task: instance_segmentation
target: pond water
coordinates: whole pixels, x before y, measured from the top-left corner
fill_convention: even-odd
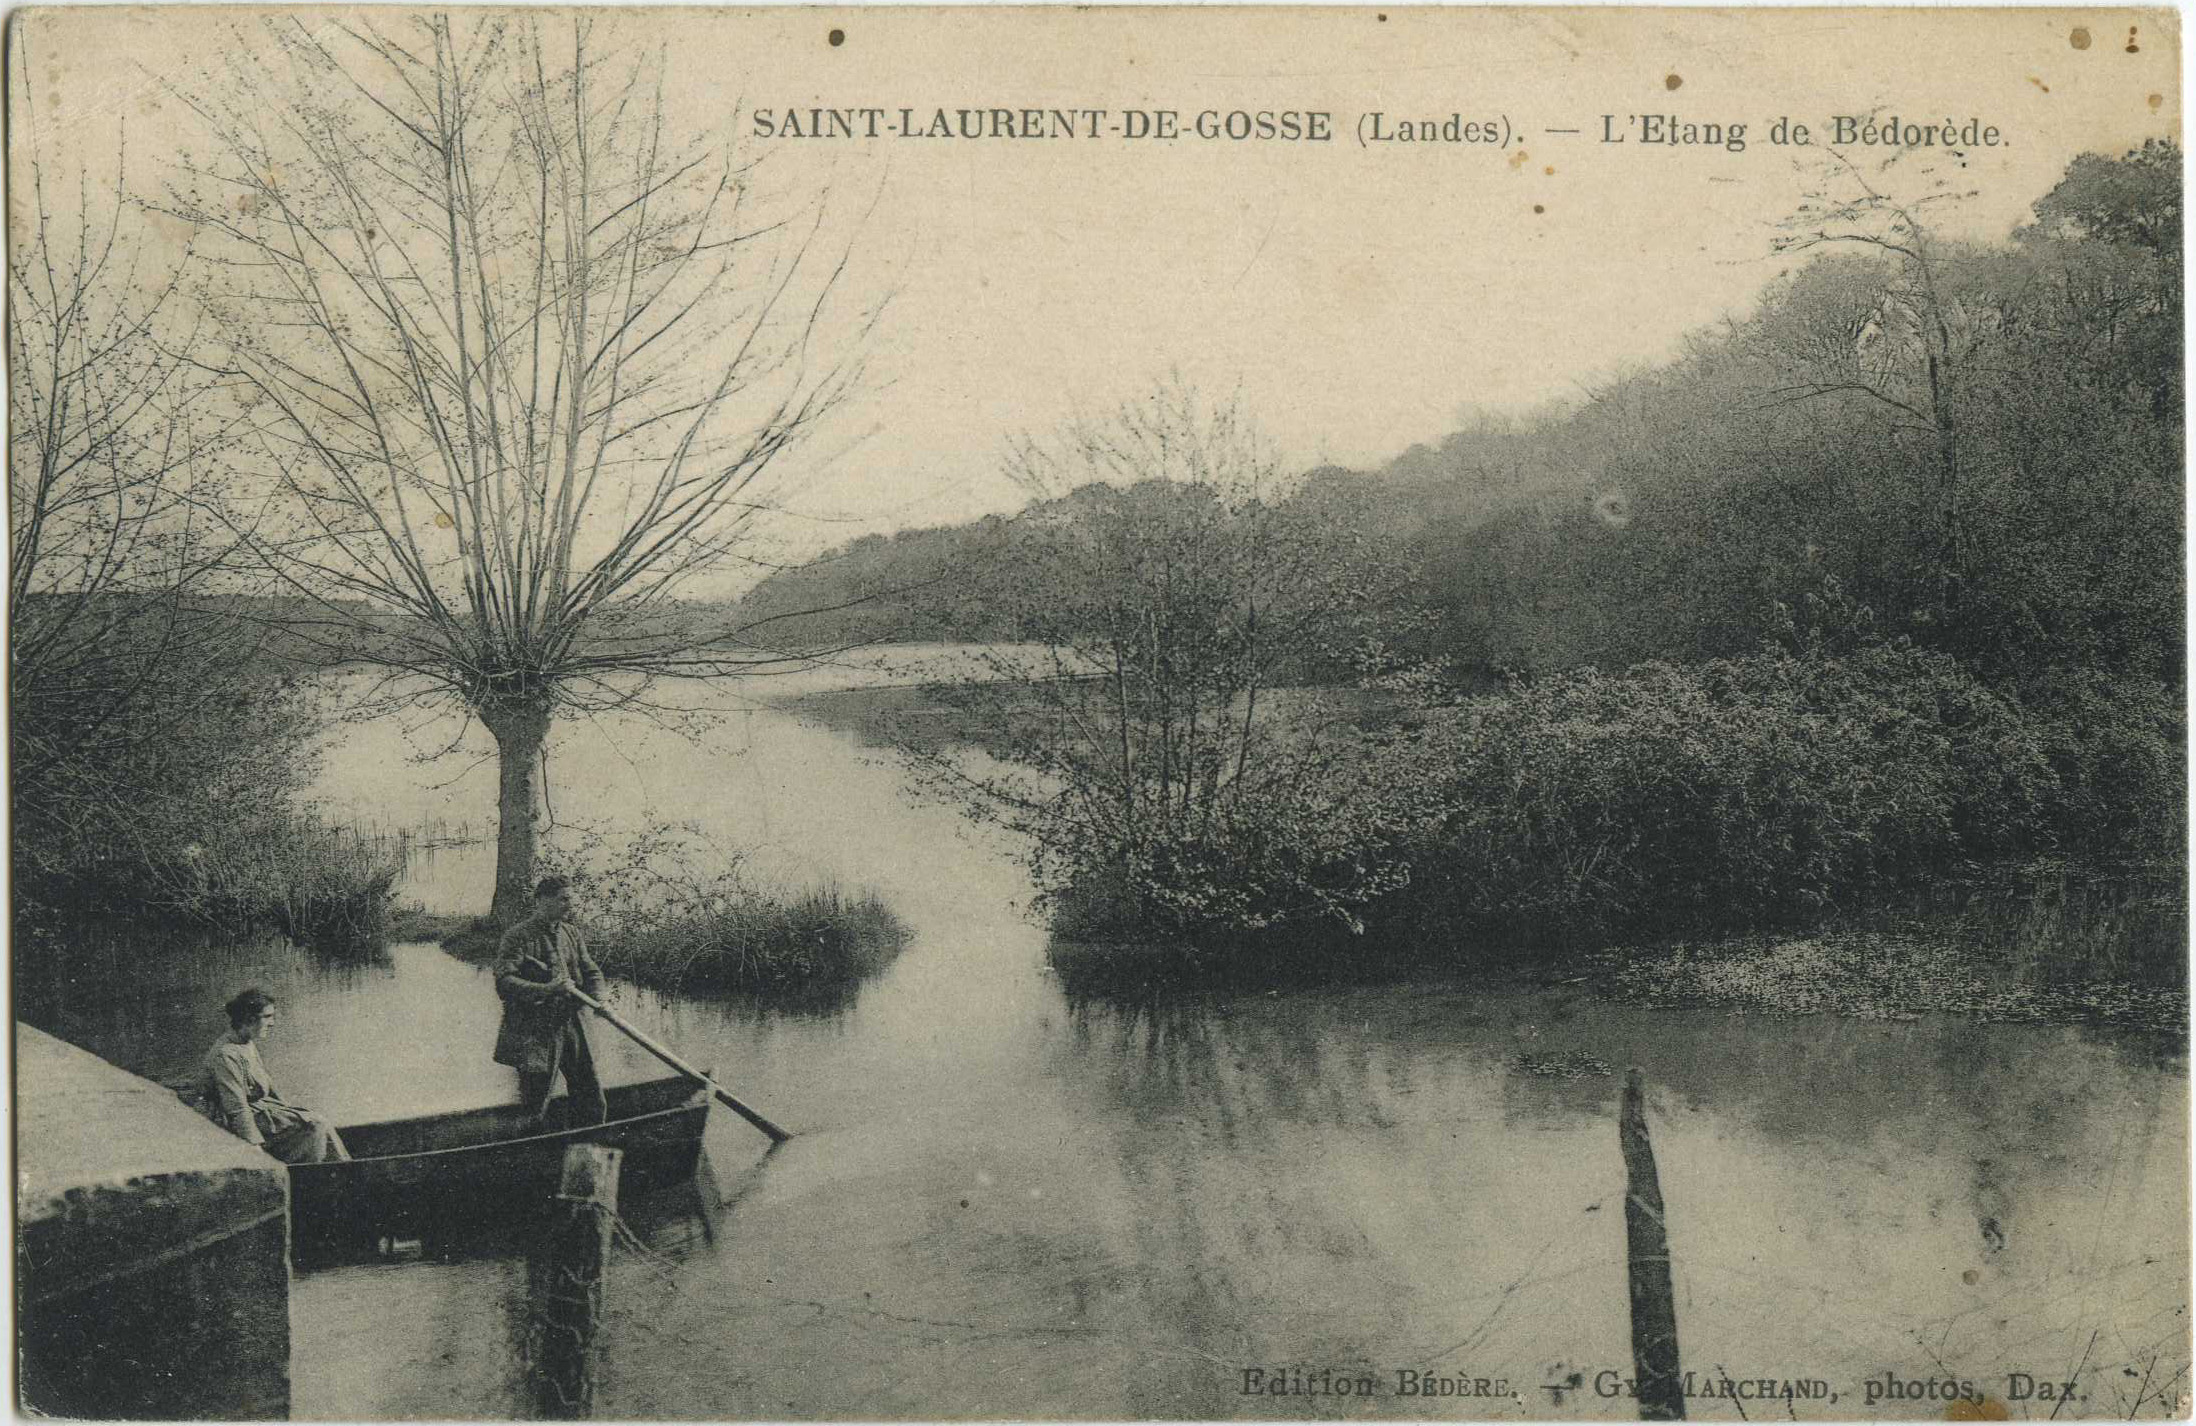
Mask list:
[[[1667,1212],[1682,1362],[1699,1377],[1822,1379],[1837,1401],[1691,1400],[1692,1416],[1945,1417],[1943,1398],[1883,1399],[1889,1388],[1959,1380],[2003,1400],[2019,1379],[2074,1380],[2087,1400],[2062,1416],[2171,1416],[2189,1382],[2186,1056],[2153,1032],[1931,1018],[1890,1023],[1639,1008],[1572,986],[1407,985],[1178,998],[1145,1005],[1070,1000],[1049,972],[1013,849],[945,808],[909,799],[898,767],[845,734],[741,697],[693,690],[686,706],[713,715],[695,738],[631,714],[563,727],[549,751],[557,819],[615,830],[655,815],[748,850],[774,875],[876,887],[914,932],[906,953],[837,1013],[797,1014],[620,988],[629,1014],[797,1134],[777,1151],[729,1113],[713,1115],[708,1151],[726,1203],[710,1234],[683,1204],[628,1204],[633,1231],[609,1278],[600,1414],[636,1418],[1632,1417],[1611,1376],[1631,1373],[1617,1097],[1625,1068],[1641,1068]],[[408,944],[368,963],[336,964],[276,946],[131,961],[73,991],[54,1028],[129,1067],[160,1076],[189,1066],[220,1030],[219,1002],[256,979],[285,1002],[266,1059],[285,1091],[344,1120],[478,1103],[509,1092],[509,1074],[487,1061],[497,1010],[486,972]],[[308,1418],[516,1416],[525,1265],[491,1256],[302,1273],[293,1300],[295,1411]],[[345,728],[321,788],[333,814],[387,825],[493,823],[493,768],[453,724]],[[477,911],[488,893],[488,851],[464,847],[422,860],[407,891],[438,911]],[[1398,1395],[1405,1369],[1487,1393],[1469,1398]],[[637,1050],[597,1034],[614,1076],[649,1072]],[[1311,1394],[1367,1375],[1376,1395]],[[2055,1402],[2011,1401],[2014,1416],[2050,1417]]]

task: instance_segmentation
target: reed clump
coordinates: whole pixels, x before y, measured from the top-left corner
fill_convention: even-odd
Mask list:
[[[597,924],[596,955],[606,974],[671,989],[722,991],[786,991],[856,983],[880,971],[906,945],[907,929],[876,893],[829,884],[805,889],[747,888],[738,899],[710,898],[715,904],[674,906]]]
[[[230,934],[272,929],[298,943],[327,948],[379,945],[385,939],[398,883],[412,854],[411,834],[330,824],[310,815],[277,809],[235,826],[208,829],[201,837],[90,848],[77,865],[27,878],[18,892],[18,907],[32,906],[57,923],[121,921],[190,925]]]
[[[268,925],[296,943],[331,948],[380,945],[386,941],[394,905],[395,889],[410,856],[410,836],[403,832],[370,832],[299,817],[275,835],[199,852],[191,869],[195,879],[193,896],[218,923]]]
[[[693,828],[651,827],[611,855],[582,858],[572,874],[594,955],[606,974],[662,988],[693,992],[747,992],[807,998],[849,990],[887,966],[909,940],[908,929],[876,892],[829,883],[795,887],[750,872],[743,851],[712,845]]]

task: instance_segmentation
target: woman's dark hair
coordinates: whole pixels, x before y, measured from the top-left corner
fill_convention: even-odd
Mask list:
[[[553,875],[542,878],[535,887],[534,894],[536,899],[546,898],[566,891],[569,883],[565,878]]]
[[[257,1020],[262,1012],[276,1002],[258,987],[246,988],[229,1001],[225,1008],[233,1028],[239,1029],[247,1023]]]

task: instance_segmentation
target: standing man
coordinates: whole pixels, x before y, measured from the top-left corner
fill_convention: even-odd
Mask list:
[[[571,920],[571,903],[566,880],[549,876],[536,885],[534,913],[502,935],[496,972],[496,989],[505,1007],[493,1059],[513,1067],[519,1072],[519,1100],[538,1118],[545,1116],[555,1079],[561,1071],[565,1079],[570,1127],[604,1122],[607,1106],[594,1066],[581,1004],[569,993],[576,988],[599,1000],[605,994],[603,977]]]

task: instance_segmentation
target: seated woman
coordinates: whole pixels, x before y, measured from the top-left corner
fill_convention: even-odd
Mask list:
[[[232,1028],[210,1049],[203,1063],[207,1106],[216,1121],[247,1141],[288,1163],[315,1163],[350,1158],[338,1134],[310,1111],[283,1102],[267,1076],[256,1041],[275,1022],[274,1000],[253,987],[240,993],[225,1006]]]

